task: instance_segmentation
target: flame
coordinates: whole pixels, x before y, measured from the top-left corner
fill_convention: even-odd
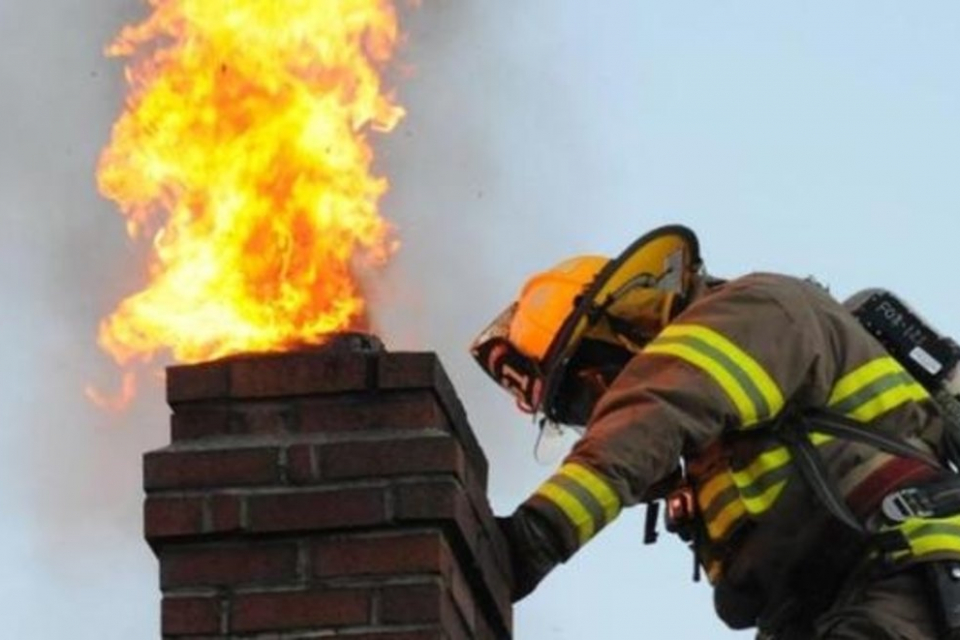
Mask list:
[[[129,405],[136,392],[136,376],[132,371],[128,371],[123,375],[120,389],[115,394],[109,394],[104,392],[92,385],[86,385],[84,391],[87,398],[98,407],[105,410],[116,411],[120,411]]]
[[[368,139],[371,131],[389,132],[403,116],[403,109],[382,89],[381,74],[399,42],[396,12],[390,0],[150,0],[152,14],[142,23],[126,27],[106,53],[128,59],[126,75],[131,91],[97,167],[99,191],[119,205],[132,239],[152,239],[147,281],[142,289],[126,298],[100,325],[98,343],[122,365],[148,361],[159,351],[167,349],[178,362],[194,362],[245,351],[278,350],[321,340],[324,333],[367,327],[367,313],[357,274],[362,265],[382,265],[398,245],[387,222],[378,214],[378,202],[389,186],[386,179],[372,174],[373,151]]]

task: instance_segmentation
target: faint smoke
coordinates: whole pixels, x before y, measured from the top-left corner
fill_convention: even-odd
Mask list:
[[[6,232],[0,236],[0,285],[3,297],[4,358],[0,360],[4,429],[0,430],[0,565],[7,568],[0,592],[9,614],[4,628],[11,637],[156,638],[159,601],[155,560],[141,538],[141,453],[166,444],[168,421],[160,376],[144,381],[137,400],[124,415],[99,411],[82,394],[88,382],[108,392],[120,387],[120,374],[95,344],[97,322],[143,279],[144,257],[128,245],[120,216],[95,191],[94,168],[124,95],[120,62],[104,58],[101,51],[122,26],[142,16],[147,4],[132,0],[105,0],[93,5],[60,0],[43,3],[15,0],[0,4],[0,75],[6,99],[0,100],[0,215]],[[396,223],[403,246],[394,266],[377,285],[377,320],[390,348],[438,350],[466,405],[489,456],[515,471],[530,463],[533,438],[525,423],[470,361],[465,349],[476,331],[512,297],[524,273],[548,260],[551,231],[535,227],[538,193],[504,170],[504,143],[496,138],[494,121],[511,117],[515,99],[540,77],[536,60],[517,60],[502,46],[501,35],[515,9],[490,3],[437,0],[402,9],[408,43],[399,56],[409,67],[392,78],[409,115],[393,134],[376,138],[382,172],[390,176],[394,187],[383,203],[384,214]],[[514,479],[493,476],[510,502],[526,488]]]
[[[0,391],[4,428],[0,437],[0,563],[6,568],[0,591],[8,612],[5,636],[27,638],[155,637],[158,614],[155,568],[150,552],[140,540],[140,453],[165,441],[166,417],[159,383],[121,420],[94,408],[83,396],[84,385],[91,381],[109,388],[120,381],[110,362],[97,350],[94,339],[98,318],[137,280],[137,261],[125,241],[122,222],[96,193],[93,176],[95,162],[121,101],[122,68],[102,57],[102,49],[119,27],[144,9],[135,0],[105,0],[94,8],[64,0],[38,4],[17,0],[0,4],[0,78],[5,90],[0,105],[0,213],[5,231],[0,237],[0,291],[3,297],[4,358],[0,359]]]

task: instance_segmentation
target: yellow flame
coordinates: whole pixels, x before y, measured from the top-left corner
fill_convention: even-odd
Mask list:
[[[152,15],[142,23],[125,28],[107,54],[130,58],[126,73],[132,91],[99,162],[98,181],[101,192],[119,205],[132,238],[153,238],[148,280],[142,289],[125,299],[101,325],[98,342],[121,364],[148,360],[160,350],[169,350],[178,361],[192,362],[244,351],[272,350],[319,340],[323,333],[366,327],[366,311],[355,273],[358,262],[380,264],[397,248],[388,225],[378,213],[378,202],[389,186],[385,178],[373,176],[369,131],[391,131],[404,111],[382,88],[381,72],[394,53],[398,35],[396,12],[390,0],[150,0]]]

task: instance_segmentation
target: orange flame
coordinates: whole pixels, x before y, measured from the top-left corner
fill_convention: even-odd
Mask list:
[[[89,400],[101,409],[113,411],[120,411],[129,405],[135,394],[136,390],[136,376],[132,371],[126,371],[122,378],[121,387],[116,393],[112,394],[105,393],[95,386],[89,384],[85,386],[84,393]]]
[[[378,201],[388,188],[387,179],[373,175],[369,131],[391,131],[404,112],[381,87],[380,72],[394,53],[398,33],[396,13],[390,0],[149,0],[154,12],[145,22],[125,28],[106,53],[131,59],[125,74],[132,90],[98,166],[100,192],[118,203],[132,238],[153,238],[149,275],[145,288],[125,299],[100,326],[99,342],[121,365],[148,360],[165,348],[179,361],[192,362],[244,351],[275,350],[322,339],[322,333],[366,327],[366,311],[357,276],[358,265],[382,264],[397,247],[386,222],[378,214]]]

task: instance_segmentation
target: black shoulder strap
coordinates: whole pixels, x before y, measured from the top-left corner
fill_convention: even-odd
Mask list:
[[[869,536],[881,548],[887,550],[901,549],[907,544],[901,532],[893,530],[882,533],[870,533],[851,510],[810,438],[811,432],[819,432],[842,439],[864,443],[896,456],[913,458],[935,467],[943,467],[935,457],[895,437],[871,429],[866,425],[840,415],[821,410],[810,410],[802,412],[785,412],[774,422],[773,431],[791,452],[799,473],[831,514],[846,526],[862,536]]]
[[[842,439],[863,443],[895,456],[901,457],[912,458],[936,468],[942,468],[942,464],[936,457],[906,442],[902,438],[885,434],[864,424],[839,414],[820,409],[814,409],[795,414],[805,426],[806,430],[819,432]]]
[[[831,477],[818,452],[809,437],[809,427],[800,415],[795,418],[779,425],[775,432],[791,452],[799,472],[818,498],[831,513],[849,528],[862,535],[867,535],[866,529],[849,507],[838,489],[837,484]]]

